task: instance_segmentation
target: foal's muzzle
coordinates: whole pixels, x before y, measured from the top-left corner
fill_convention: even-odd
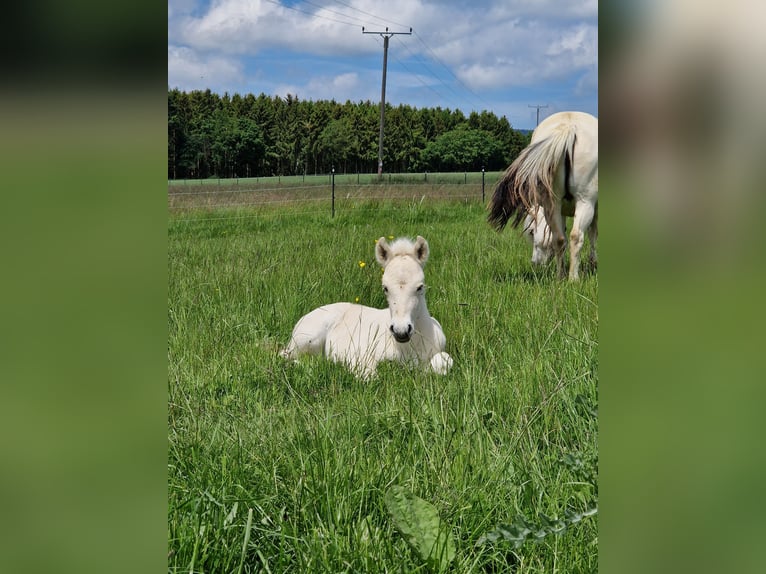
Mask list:
[[[396,330],[393,325],[390,325],[390,330],[392,334],[396,341],[400,343],[404,343],[409,342],[412,336],[413,328],[411,324],[408,324],[406,332],[401,332]]]

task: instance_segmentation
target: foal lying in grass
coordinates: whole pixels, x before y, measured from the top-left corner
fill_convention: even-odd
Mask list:
[[[376,259],[383,268],[382,285],[388,301],[388,309],[377,309],[353,303],[334,303],[320,307],[303,316],[294,327],[290,341],[281,354],[287,359],[295,359],[302,354],[324,355],[334,361],[345,363],[356,375],[367,379],[375,373],[378,363],[387,360],[422,366],[440,374],[446,374],[454,362],[445,350],[446,338],[439,322],[429,315],[425,299],[424,266],[429,256],[429,244],[419,235],[414,242],[404,238],[397,239],[389,245],[383,236],[378,240],[375,250]]]

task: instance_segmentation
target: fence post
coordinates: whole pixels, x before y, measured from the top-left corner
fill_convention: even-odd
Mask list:
[[[482,203],[486,202],[485,201],[485,169],[483,165],[482,167]]]
[[[335,172],[334,167],[333,165],[331,172],[331,178],[332,200],[332,218],[334,218],[335,212],[335,178],[334,176]]]

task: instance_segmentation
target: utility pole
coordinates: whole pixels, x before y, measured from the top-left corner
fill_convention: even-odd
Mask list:
[[[379,34],[384,40],[384,45],[383,66],[380,111],[380,123],[378,165],[378,176],[382,176],[383,162],[383,147],[384,127],[385,105],[386,73],[387,71],[387,57],[389,38],[396,34],[411,35],[412,28],[407,32],[390,32],[387,26],[385,32],[375,31],[367,31],[362,27],[362,34]]]
[[[539,112],[540,108],[546,108],[548,107],[547,103],[546,105],[530,105],[527,107],[533,108],[531,107],[537,108],[537,121],[536,125],[539,125]]]

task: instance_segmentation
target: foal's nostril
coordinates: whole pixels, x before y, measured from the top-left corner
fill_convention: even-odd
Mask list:
[[[397,329],[393,324],[389,324],[389,329],[394,338],[397,342],[402,343],[408,342],[411,338],[414,332],[414,328],[412,324],[407,324],[406,329]]]

